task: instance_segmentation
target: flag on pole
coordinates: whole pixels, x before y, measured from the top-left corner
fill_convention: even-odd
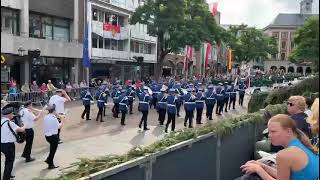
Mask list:
[[[206,47],[206,43],[204,43],[201,49],[201,60],[200,73],[202,77],[203,73],[205,70],[202,70],[205,65],[205,55]]]
[[[211,53],[212,45],[209,43],[207,43],[206,53],[205,64],[205,70],[208,66],[209,62],[209,57]]]
[[[188,56],[189,50],[189,46],[186,46],[185,55],[184,66],[184,70],[187,71],[188,69]]]
[[[230,73],[232,69],[232,50],[230,47],[228,50],[228,69]]]
[[[86,24],[84,37],[83,52],[83,66],[87,68],[90,68],[91,66],[89,54],[88,45],[88,24]]]
[[[218,2],[214,2],[213,5],[212,15],[215,16],[217,15],[217,10]]]

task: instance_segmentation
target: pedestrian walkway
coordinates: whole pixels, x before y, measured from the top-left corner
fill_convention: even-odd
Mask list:
[[[35,140],[32,155],[36,160],[29,163],[25,163],[23,158],[20,157],[24,144],[17,145],[16,158],[13,173],[16,177],[15,180],[30,180],[35,177],[50,178],[58,177],[62,172],[61,170],[69,166],[80,158],[93,158],[113,154],[121,155],[126,153],[133,147],[138,145],[145,146],[149,145],[160,139],[165,135],[163,126],[159,126],[157,121],[158,117],[156,112],[153,108],[149,115],[148,122],[150,130],[148,131],[142,131],[137,127],[142,115],[135,110],[133,115],[129,115],[126,119],[126,126],[120,126],[120,118],[118,119],[111,118],[110,106],[107,110],[106,122],[101,123],[94,120],[98,109],[94,106],[91,112],[92,121],[85,121],[80,118],[80,113],[83,108],[79,102],[72,102],[66,106],[70,111],[69,115],[70,119],[62,129],[62,139],[64,143],[60,144],[54,159],[55,164],[61,166],[57,169],[51,170],[47,170],[47,165],[44,161],[48,154],[49,149],[42,132],[42,122],[37,122],[35,133]],[[247,112],[247,107],[237,107],[237,110],[231,110],[223,116],[218,117],[214,115],[214,120],[208,122],[215,122],[222,119]],[[183,125],[184,117],[184,111],[181,107],[181,117],[177,119],[177,129],[181,129],[185,127]],[[1,170],[3,173],[4,162],[4,158],[1,154]],[[247,104],[249,97],[245,97],[245,104]],[[202,119],[205,124],[205,110]],[[202,126],[201,124],[194,127]]]

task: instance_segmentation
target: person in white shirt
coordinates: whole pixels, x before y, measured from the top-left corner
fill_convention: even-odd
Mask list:
[[[55,109],[56,113],[60,116],[64,116],[65,114],[64,103],[68,101],[71,101],[71,99],[65,91],[61,89],[57,89],[59,90],[56,90],[56,95],[52,96],[49,101],[49,105],[55,105]],[[62,143],[60,139],[60,130],[59,128],[58,136],[59,140],[59,143]],[[58,121],[59,120],[62,118],[58,117]]]
[[[14,134],[12,133],[23,132],[24,132],[25,128],[26,127],[21,127],[17,126],[14,122],[10,121],[14,118],[13,109],[10,105],[6,105],[1,111],[2,115],[1,122],[1,152],[4,154],[5,158],[5,165],[3,175],[3,180],[9,180],[15,177],[11,174],[12,172],[13,167],[15,158],[15,146],[16,138]]]
[[[30,162],[35,160],[35,159],[31,157],[31,152],[33,143],[34,135],[34,131],[33,129],[35,121],[37,121],[40,117],[41,113],[40,112],[36,115],[32,112],[33,110],[31,101],[29,101],[24,104],[24,108],[21,109],[19,113],[22,121],[25,126],[26,138],[26,142],[23,153],[22,153],[21,157],[22,157],[26,158],[25,162]]]
[[[49,154],[46,160],[45,161],[48,165],[48,169],[54,169],[59,167],[60,166],[55,166],[53,162],[54,156],[56,152],[59,143],[58,130],[62,127],[63,123],[63,119],[61,122],[58,121],[57,114],[55,110],[55,105],[49,105],[47,108],[47,109],[49,113],[45,116],[44,121],[44,131],[45,137],[47,141],[50,145],[50,149]]]

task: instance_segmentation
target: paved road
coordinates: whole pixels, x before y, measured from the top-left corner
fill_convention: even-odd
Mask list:
[[[47,158],[49,146],[44,137],[43,132],[43,123],[40,121],[36,122],[35,131],[35,136],[33,145],[32,156],[36,158],[36,160],[30,163],[25,163],[23,158],[20,157],[24,146],[24,144],[16,144],[16,158],[13,172],[16,176],[15,180],[30,180],[34,177],[43,177],[50,178],[59,176],[63,168],[67,167],[72,163],[78,161],[78,158],[92,158],[112,154],[124,154],[133,147],[139,145],[144,146],[149,145],[158,140],[164,137],[164,127],[158,125],[158,115],[153,108],[150,112],[148,118],[149,131],[142,131],[137,127],[142,115],[137,110],[137,104],[134,108],[134,114],[130,115],[126,118],[126,126],[120,126],[120,118],[116,119],[112,117],[111,108],[113,107],[108,107],[107,111],[107,115],[102,123],[94,120],[98,110],[95,105],[91,106],[91,121],[82,120],[80,116],[82,112],[83,107],[80,101],[75,101],[66,104],[66,108],[71,112],[68,115],[69,120],[65,124],[61,132],[61,137],[64,143],[60,144],[54,159],[55,164],[60,166],[60,168],[52,170],[47,170],[47,164],[43,162]],[[247,112],[247,104],[249,97],[245,95],[245,107],[236,107],[236,110],[232,110],[219,117],[215,116],[213,121],[207,121],[210,123],[232,116],[245,113]],[[181,118],[177,118],[176,123],[176,129],[183,129],[184,111],[181,107]],[[1,153],[1,172],[3,172],[4,162],[4,158]],[[205,110],[202,119],[205,124]],[[194,125],[195,128],[203,125]]]

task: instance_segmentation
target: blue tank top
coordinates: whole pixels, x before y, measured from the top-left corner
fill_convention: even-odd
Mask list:
[[[291,180],[316,180],[319,176],[319,156],[315,154],[305,146],[296,138],[295,137],[288,145],[288,147],[293,147],[291,146],[297,147],[304,151],[307,154],[308,158],[308,162],[306,166],[302,169],[300,171],[292,172],[291,173]]]

